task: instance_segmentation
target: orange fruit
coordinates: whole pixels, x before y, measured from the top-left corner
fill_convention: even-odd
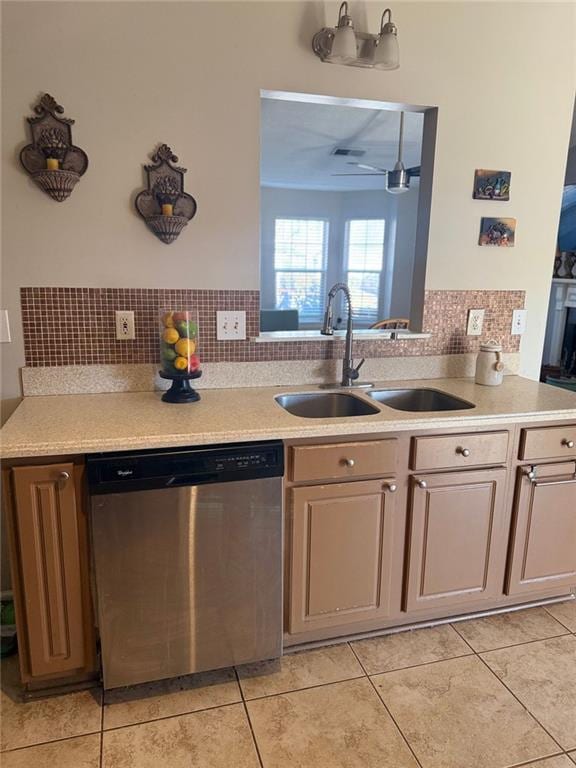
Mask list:
[[[174,323],[173,312],[166,312],[162,317],[162,323],[163,323],[165,327],[174,327]]]
[[[171,344],[176,344],[180,338],[178,333],[176,329],[168,327],[164,330],[163,335],[163,339],[166,343]]]
[[[187,370],[188,366],[188,362],[187,358],[180,356],[174,360],[173,364],[176,369],[179,370],[184,371],[182,370]]]
[[[184,357],[189,358],[195,352],[196,346],[196,342],[192,339],[185,338],[181,338],[175,345],[175,349],[178,354]]]

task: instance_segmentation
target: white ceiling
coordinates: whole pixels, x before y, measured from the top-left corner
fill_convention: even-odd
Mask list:
[[[265,186],[342,191],[353,190],[380,190],[385,188],[385,176],[334,176],[335,173],[370,173],[349,163],[358,162],[392,170],[397,159],[400,113],[396,111],[263,98],[261,102],[261,184]],[[403,162],[407,168],[420,165],[424,113],[405,112]],[[336,146],[363,150],[367,153],[360,158],[331,155]],[[411,184],[417,183],[418,179],[412,178]]]

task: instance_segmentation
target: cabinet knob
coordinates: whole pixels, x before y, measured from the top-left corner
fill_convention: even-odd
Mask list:
[[[536,477],[536,473],[533,468],[527,468],[524,470],[524,474],[529,480],[533,481]]]
[[[58,484],[62,487],[65,485],[70,478],[70,474],[66,471],[63,471],[59,473],[58,478]]]
[[[427,482],[424,480],[418,480],[417,483],[418,487],[422,489],[426,489],[427,487]]]
[[[351,458],[347,458],[343,460],[344,465],[350,468],[351,468],[355,466],[355,460]]]
[[[575,443],[574,442],[573,440],[565,439],[562,440],[562,445],[570,449],[574,448]]]
[[[469,457],[470,455],[470,450],[466,448],[462,447],[457,447],[456,450],[456,454],[460,454],[464,457]]]
[[[394,483],[385,483],[383,487],[385,491],[386,490],[391,493],[395,493],[397,490],[397,485]]]

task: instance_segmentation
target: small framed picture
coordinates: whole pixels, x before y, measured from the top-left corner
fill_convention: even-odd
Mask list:
[[[474,180],[473,198],[483,200],[508,201],[510,198],[510,190],[511,172],[507,171],[497,170],[476,169]]]
[[[479,241],[479,246],[488,246],[513,247],[515,239],[516,218],[499,218],[483,217],[481,221]]]

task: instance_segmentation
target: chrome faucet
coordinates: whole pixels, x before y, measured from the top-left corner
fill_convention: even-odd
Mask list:
[[[333,304],[335,296],[341,290],[346,297],[348,314],[342,373],[342,378],[340,384],[343,387],[362,386],[369,387],[373,385],[369,383],[355,383],[359,376],[359,370],[366,360],[363,358],[358,365],[354,367],[353,354],[353,345],[352,308],[351,297],[349,287],[344,283],[340,282],[333,285],[330,289],[328,295],[323,324],[320,333],[329,336],[334,334],[333,323]]]

